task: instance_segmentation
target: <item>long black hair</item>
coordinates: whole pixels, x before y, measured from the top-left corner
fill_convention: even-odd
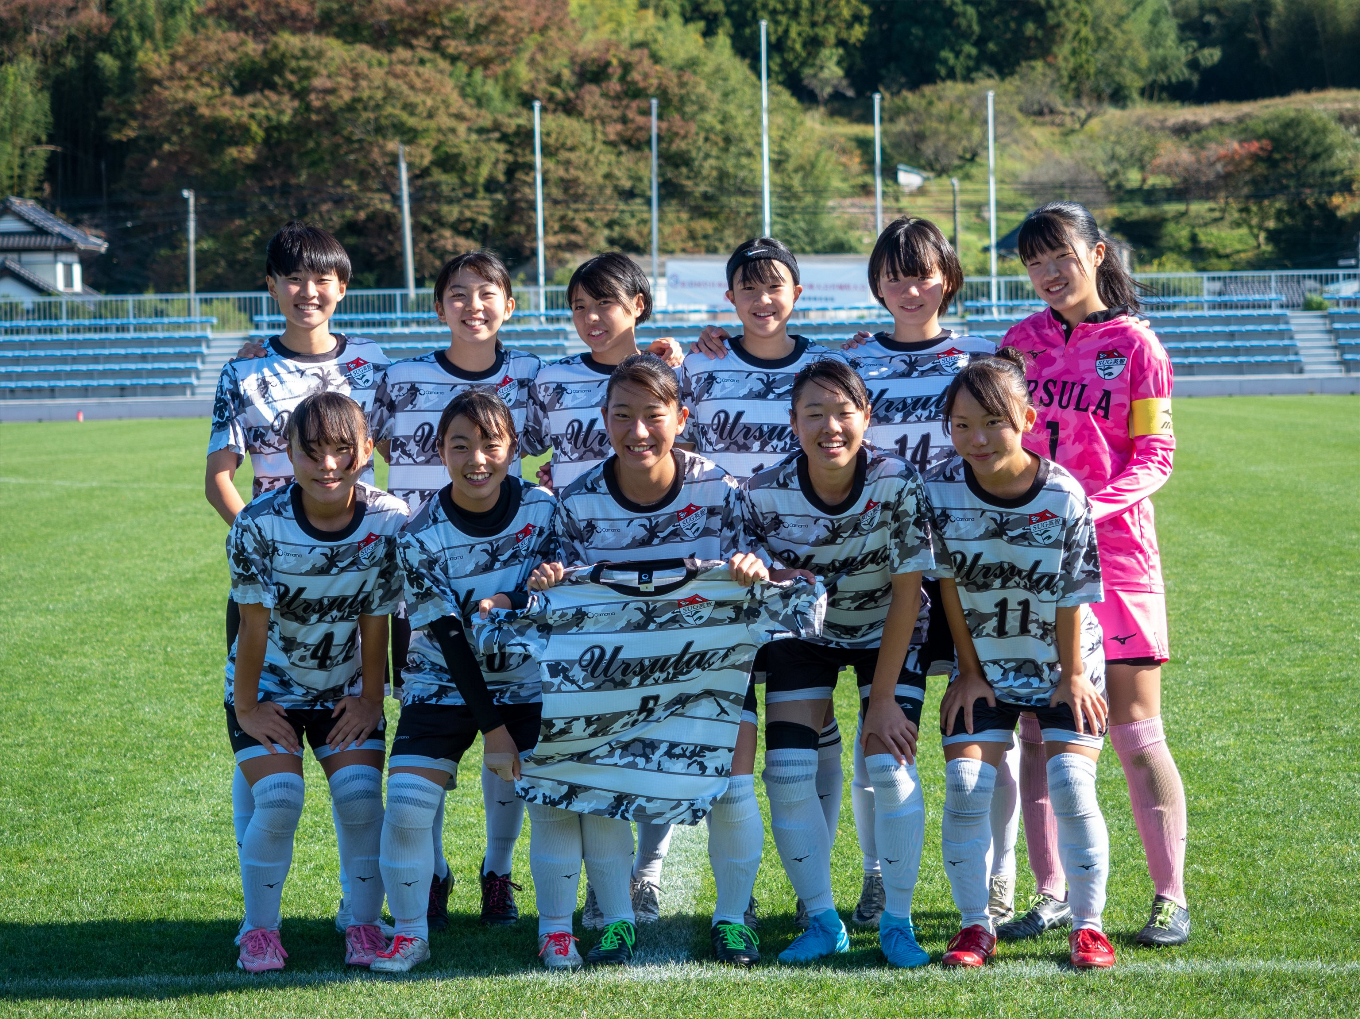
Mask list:
[[[1072,246],[1074,239],[1081,239],[1089,249],[1102,242],[1106,247],[1106,257],[1096,269],[1097,294],[1108,308],[1124,307],[1135,313],[1141,306],[1139,292],[1148,289],[1133,279],[1119,256],[1117,243],[1099,228],[1090,211],[1078,202],[1057,201],[1048,203],[1033,211],[1023,222],[1018,235],[1017,246],[1021,259],[1027,262],[1043,253]]]

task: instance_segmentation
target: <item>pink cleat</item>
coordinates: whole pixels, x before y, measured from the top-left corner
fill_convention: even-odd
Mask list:
[[[369,925],[353,925],[347,928],[345,934],[346,949],[345,960],[346,964],[369,968],[379,953],[386,949],[387,943],[378,925]]]
[[[278,931],[274,930],[256,928],[245,933],[240,939],[240,952],[237,962],[238,967],[250,973],[260,973],[283,969],[287,953],[282,947]]]

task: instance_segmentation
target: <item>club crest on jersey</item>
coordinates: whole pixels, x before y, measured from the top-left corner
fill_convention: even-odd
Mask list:
[[[711,600],[699,595],[695,595],[678,600],[677,605],[679,613],[686,623],[693,626],[700,625],[710,617],[713,611],[714,604]]]
[[[969,357],[968,353],[952,346],[947,350],[936,354],[936,360],[939,367],[949,374],[956,374],[968,363]]]
[[[677,512],[677,522],[683,534],[690,538],[698,538],[702,532],[706,520],[707,512],[706,508],[691,503]]]
[[[1127,358],[1116,349],[1098,351],[1095,362],[1095,368],[1100,377],[1105,380],[1112,380],[1121,375],[1127,364]]]
[[[343,369],[346,376],[356,388],[369,388],[373,383],[374,369],[371,363],[362,358],[357,358],[344,364]]]
[[[1062,521],[1060,517],[1048,510],[1029,515],[1027,529],[1036,540],[1044,544],[1050,544],[1061,532]]]
[[[857,527],[863,533],[868,533],[876,527],[881,513],[881,503],[869,499],[861,512]]]
[[[516,551],[523,553],[528,551],[532,537],[536,529],[533,524],[526,524],[524,528],[514,534]]]
[[[366,566],[372,565],[375,557],[381,550],[381,541],[379,536],[370,532],[358,543],[359,559]]]
[[[500,399],[508,406],[512,404],[518,394],[519,386],[518,381],[507,374],[496,386],[496,395]]]

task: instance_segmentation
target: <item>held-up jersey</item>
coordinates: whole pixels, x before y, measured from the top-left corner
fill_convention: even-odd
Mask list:
[[[899,343],[887,332],[876,333],[867,343],[850,352],[851,362],[864,380],[871,399],[871,419],[864,442],[908,460],[921,473],[954,455],[953,444],[943,428],[944,393],[958,371],[968,363],[970,356],[996,352],[992,340],[944,331],[936,338],[920,343]]]
[[[371,419],[375,442],[391,440],[388,491],[407,502],[413,514],[450,480],[438,453],[436,430],[443,410],[456,395],[468,389],[483,389],[498,396],[510,408],[517,435],[523,435],[530,393],[542,361],[533,354],[499,347],[494,365],[484,372],[466,372],[454,365],[441,350],[391,363],[382,374],[377,387]],[[510,476],[518,478],[520,473],[518,454],[510,465]],[[545,450],[522,443],[519,451],[537,455]]]
[[[439,642],[428,633],[428,625],[441,617],[455,615],[469,628],[479,600],[521,588],[534,568],[545,560],[555,559],[554,518],[557,504],[550,492],[512,475],[504,480],[499,504],[483,517],[466,514],[453,503],[450,485],[437,492],[401,531],[398,549],[404,580],[404,597],[412,632],[400,696],[403,704],[464,704],[464,700],[450,674]],[[528,655],[501,651],[481,658],[480,665],[490,693],[497,704],[531,703],[542,698],[536,663]]]
[[[1120,308],[1097,314],[1077,326],[1067,340],[1063,323],[1047,308],[1010,328],[1004,341],[1024,351],[1030,361],[1027,376],[1038,418],[1034,430],[1025,436],[1025,447],[1062,465],[1078,480],[1091,500],[1101,552],[1105,588],[1161,594],[1164,588],[1151,496],[1171,474],[1175,446],[1171,414],[1173,375],[1168,356],[1154,333]]]
[[[559,492],[611,453],[602,413],[607,385],[614,366],[599,364],[589,353],[568,357],[543,366],[533,386],[523,439],[526,449],[541,452],[551,447],[553,451],[551,471],[553,488]]]
[[[728,357],[714,360],[699,352],[687,355],[679,371],[682,404],[690,410],[684,438],[694,443],[696,452],[711,460],[740,480],[777,463],[800,446],[789,422],[790,395],[795,375],[810,363],[823,358],[846,359],[839,353],[826,349],[801,336],[791,336],[796,348],[784,359],[762,359],[747,352],[740,336],[730,339]]]
[[[615,477],[613,454],[564,489],[558,488],[560,507],[558,519],[559,550],[566,565],[591,565],[604,561],[649,561],[689,557],[726,561],[739,552],[752,551],[743,529],[742,491],[736,480],[711,461],[687,451],[673,449],[677,467],[675,482],[664,500],[646,507],[632,502],[619,490]]]
[[[1081,606],[1081,651],[1088,679],[1100,690],[1105,680],[1101,629],[1088,603],[1102,600],[1101,567],[1090,503],[1076,480],[1065,469],[1042,458],[1031,490],[1016,498],[989,495],[977,482],[970,465],[957,456],[927,473],[925,483],[930,502],[936,565],[931,575],[954,580],[985,678],[999,699],[1012,704],[1046,706],[1061,676],[1056,639],[1056,608]]]
[[[725,564],[687,559],[640,564],[601,564],[569,570],[564,580],[546,592],[533,594],[523,612],[494,612],[488,621],[473,621],[478,649],[485,654],[497,649],[533,654],[541,666],[543,714],[538,745],[523,764],[516,792],[524,799],[572,811],[653,823],[698,823],[726,788],[752,661],[761,643],[783,636],[814,636],[820,628],[826,595],[820,584],[760,582],[749,589],[734,583]]]
[[[287,454],[287,425],[293,409],[309,394],[333,390],[350,396],[371,416],[378,375],[390,362],[377,343],[368,339],[333,333],[337,346],[327,354],[301,355],[286,349],[278,336],[269,340],[265,357],[230,360],[221,371],[214,401],[208,454],[227,448],[237,453],[238,463],[249,453],[254,474],[252,496],[290,484],[294,475]],[[371,466],[361,475],[364,482],[373,483]]]
[[[259,604],[271,610],[266,656],[259,683],[259,699],[272,701],[286,708],[325,707],[362,690],[358,617],[389,615],[401,600],[402,583],[397,554],[397,534],[409,516],[404,502],[362,482],[355,487],[357,501],[352,522],[339,532],[318,531],[305,517],[300,490],[294,483],[256,498],[239,513],[228,534],[226,544],[234,600],[239,604]],[[226,665],[225,701],[234,704],[236,645],[232,645]]]
[[[757,474],[747,481],[747,529],[754,544],[764,548],[779,567],[810,570],[831,588],[821,642],[850,649],[878,646],[892,597],[891,576],[927,570],[933,566],[928,508],[919,473],[901,458],[881,451],[860,449],[854,484],[849,496],[841,505],[829,506],[818,497],[810,481],[804,453]],[[925,624],[927,604],[923,596],[918,630]]]

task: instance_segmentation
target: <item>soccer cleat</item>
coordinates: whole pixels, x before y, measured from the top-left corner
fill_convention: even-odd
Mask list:
[[[975,968],[984,966],[995,953],[996,937],[979,925],[971,925],[964,928],[951,939],[941,961],[945,967],[964,967]]]
[[[864,873],[862,887],[859,901],[851,917],[852,924],[863,927],[878,925],[885,908],[885,893],[881,873]]]
[[[759,928],[759,919],[757,914],[758,904],[756,897],[752,894],[749,899],[743,918],[745,926],[754,930]]]
[[[848,932],[835,909],[809,916],[809,925],[806,931],[798,936],[778,957],[780,963],[807,963],[835,954],[848,952],[849,948]]]
[[[366,924],[347,927],[345,938],[346,946],[345,959],[346,965],[369,967],[374,961],[378,953],[386,949],[387,942],[377,924]]]
[[[267,929],[256,928],[245,933],[241,938],[237,967],[250,973],[259,973],[283,969],[288,954],[282,947],[278,931]]]
[[[810,923],[810,917],[804,901],[799,897],[796,902],[796,907],[794,921],[794,925],[799,929],[805,931],[809,929]]]
[[[586,965],[626,965],[631,963],[636,935],[635,924],[625,920],[609,923],[605,928],[598,943],[590,949],[585,959]]]
[[[715,954],[720,963],[742,966],[750,966],[759,962],[758,938],[748,925],[721,921],[712,926],[710,935]]]
[[[989,883],[988,914],[995,926],[1008,922],[1014,917],[1014,874],[994,874]]]
[[[447,904],[453,882],[453,873],[449,868],[443,880],[432,875],[427,912],[427,920],[428,928],[433,931],[446,929],[449,919]]]
[[[1001,940],[1017,940],[1036,937],[1051,929],[1068,926],[1071,922],[1071,912],[1069,904],[1065,901],[1058,901],[1049,896],[1041,894],[1032,897],[1028,907],[1024,914],[997,928],[997,938]]]
[[[931,961],[930,956],[916,941],[913,925],[909,919],[902,920],[883,912],[879,925],[880,948],[889,963],[900,968],[915,968],[927,965]]]
[[[1092,929],[1082,929],[1071,932],[1069,936],[1069,945],[1071,953],[1071,964],[1078,969],[1109,968],[1115,965],[1114,950],[1107,938],[1102,932]]]
[[[635,921],[638,925],[659,921],[659,888],[657,884],[644,878],[640,879],[635,878],[630,881],[630,894],[632,907],[635,914]]]
[[[342,898],[339,902],[335,919],[335,926],[338,933],[345,934],[354,924],[352,913],[347,902]],[[395,933],[394,928],[380,917],[375,923],[385,938],[391,938]],[[244,923],[242,932],[244,934]]]
[[[510,874],[498,875],[493,872],[489,872],[481,874],[481,896],[482,900],[480,921],[483,925],[494,926],[506,926],[515,924],[519,918],[519,913],[513,892],[523,888],[511,880]]]
[[[538,954],[547,969],[569,971],[579,968],[583,965],[583,960],[575,944],[577,940],[570,932],[557,931],[542,935],[539,940],[540,946]]]
[[[585,902],[582,911],[581,922],[585,928],[593,930],[602,930],[604,926],[603,914],[600,909],[592,886],[587,881]]]
[[[429,945],[426,940],[398,933],[387,948],[377,954],[370,967],[371,972],[398,973],[407,972],[430,957]]]
[[[1188,941],[1191,929],[1190,916],[1187,909],[1161,896],[1155,896],[1149,921],[1135,937],[1135,942],[1140,945],[1152,947],[1181,945]]]

